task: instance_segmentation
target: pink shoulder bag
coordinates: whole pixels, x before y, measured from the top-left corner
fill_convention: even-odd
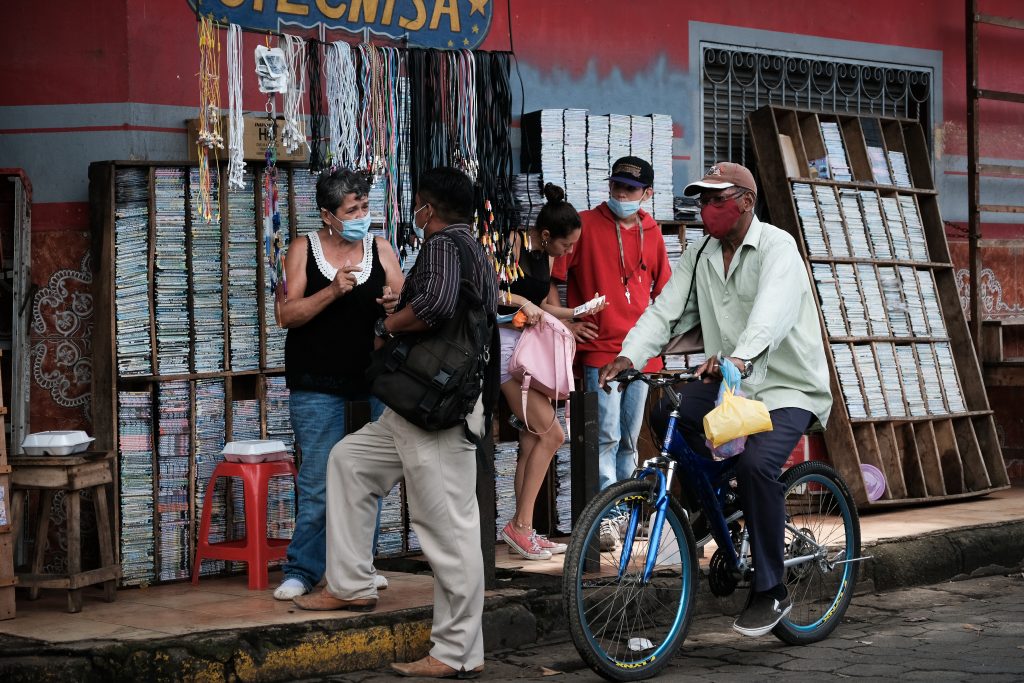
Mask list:
[[[526,405],[528,390],[533,388],[553,400],[566,400],[574,386],[572,366],[577,344],[572,334],[561,321],[546,312],[542,312],[542,317],[539,322],[524,329],[509,360],[508,373],[522,383],[522,413],[526,418]]]

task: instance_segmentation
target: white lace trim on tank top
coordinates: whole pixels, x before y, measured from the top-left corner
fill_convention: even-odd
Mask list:
[[[317,232],[311,232],[308,236],[318,270],[329,281],[333,281],[337,273],[338,269],[328,262],[323,252],[323,248]],[[372,267],[372,247],[373,235],[368,233],[363,240],[363,257],[361,263],[362,270],[355,273],[356,279],[356,285],[361,285],[369,278]]]

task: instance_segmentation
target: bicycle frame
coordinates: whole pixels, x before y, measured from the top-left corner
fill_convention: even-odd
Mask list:
[[[660,453],[657,458],[645,461],[634,473],[634,478],[643,479],[653,475],[657,477],[657,495],[654,504],[655,516],[651,526],[649,542],[651,548],[659,548],[673,475],[680,466],[696,490],[701,508],[708,517],[711,533],[719,548],[724,550],[732,566],[743,570],[741,556],[737,554],[723,512],[720,496],[731,477],[732,460],[714,461],[696,454],[676,429],[679,413],[678,409],[679,399],[671,387],[665,386],[673,400],[674,406],[670,414]],[[622,548],[631,549],[640,522],[638,508],[633,508]],[[657,552],[648,553],[642,578],[643,583],[649,583],[657,557]],[[627,550],[620,555],[619,578],[623,576],[631,558],[632,550]]]

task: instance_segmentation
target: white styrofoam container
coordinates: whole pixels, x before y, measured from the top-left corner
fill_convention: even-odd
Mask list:
[[[222,451],[226,461],[235,462],[254,463],[289,459],[285,444],[279,440],[241,440],[228,442]]]
[[[85,431],[75,430],[71,431],[47,431],[34,433],[27,435],[22,444],[22,450],[27,455],[68,455],[85,451],[95,439],[88,436]]]

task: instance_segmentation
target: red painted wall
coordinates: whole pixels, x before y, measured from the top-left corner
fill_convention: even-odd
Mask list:
[[[39,163],[79,182],[56,192],[60,200],[34,205],[34,226],[49,233],[36,241],[36,254],[47,253],[34,264],[33,280],[45,288],[61,270],[87,275],[82,258],[88,242],[87,213],[81,183],[88,160],[116,157],[125,145],[88,152],[97,155],[64,169],[65,158],[77,152],[72,147],[111,135],[117,140],[184,134],[183,123],[146,120],[150,105],[194,108],[198,104],[196,21],[186,0],[78,0],[74,2],[7,2],[0,32],[7,56],[5,86],[0,92],[0,166],[6,166],[4,147],[19,140],[39,141]],[[493,21],[481,49],[506,50],[513,46],[520,62],[545,77],[558,73],[577,83],[595,74],[599,82],[618,71],[626,82],[655,68],[663,59],[668,70],[693,80],[697,76],[690,63],[689,22],[695,21],[791,34],[942,52],[942,98],[937,111],[944,123],[935,135],[937,172],[957,176],[966,150],[965,19],[964,0],[826,0],[816,3],[776,3],[769,7],[761,0],[733,0],[728,3],[687,3],[676,0],[557,2],[549,0],[511,0],[511,18],[505,2],[492,2]],[[984,28],[980,58],[983,87],[1024,92],[1024,65],[1019,36],[1006,29]],[[982,115],[982,156],[1009,160],[1024,160],[1024,105],[985,104]],[[1015,307],[1022,302],[1017,270],[1007,259],[992,258],[995,273]],[[139,111],[97,120],[75,114],[111,103],[137,103]],[[33,427],[71,427],[82,413],[65,405],[63,411],[42,411],[49,423]],[[982,0],[982,12],[1024,16],[1020,0]],[[988,225],[986,237],[1022,238],[1024,231],[1017,225]],[[248,87],[246,109],[261,110],[264,102],[254,88]],[[250,55],[261,36],[246,37],[245,54]],[[676,129],[690,143],[699,132]],[[616,101],[609,100],[605,111],[616,111]],[[51,113],[66,123],[53,124]],[[953,249],[959,263],[963,249]]]

